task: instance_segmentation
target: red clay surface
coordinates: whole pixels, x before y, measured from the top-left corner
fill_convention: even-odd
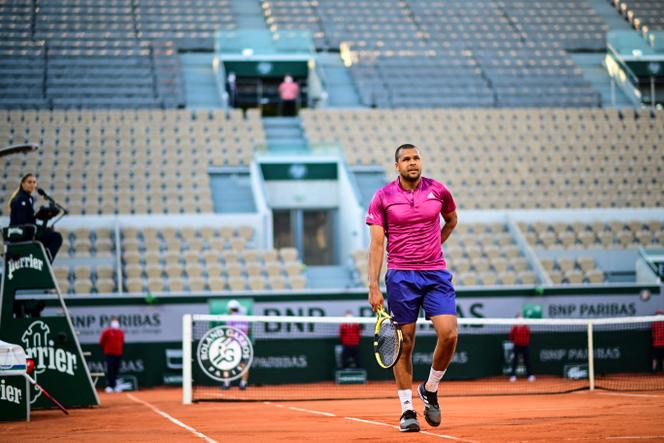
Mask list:
[[[312,440],[326,442],[361,441],[401,442],[416,441],[530,442],[568,442],[617,441],[664,442],[664,393],[660,391],[632,393],[597,391],[550,395],[455,397],[442,398],[443,424],[438,428],[432,428],[420,417],[423,432],[404,434],[397,431],[400,408],[397,399],[292,402],[213,403],[207,402],[190,405],[181,405],[181,389],[155,389],[130,393],[100,394],[102,405],[96,408],[70,410],[70,416],[64,416],[59,410],[33,411],[31,422],[0,423],[0,433],[2,442],[62,441],[67,442],[108,442],[112,441],[135,442],[155,441],[164,442],[244,442],[303,441]],[[182,427],[168,419],[167,415],[180,422]],[[415,400],[416,406],[421,410],[421,401]]]

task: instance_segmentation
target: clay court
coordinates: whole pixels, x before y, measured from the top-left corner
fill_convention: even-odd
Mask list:
[[[630,393],[599,391],[579,391],[567,394],[451,397],[441,399],[444,421],[440,428],[430,428],[421,417],[422,433],[404,434],[397,431],[399,412],[397,399],[324,401],[258,402],[231,403],[205,402],[189,405],[181,405],[181,390],[173,388],[100,395],[102,405],[96,408],[70,410],[70,416],[64,416],[59,410],[33,411],[31,422],[3,423],[0,427],[4,441],[26,442],[33,441],[153,441],[166,442],[205,441],[209,442],[250,441],[435,441],[485,442],[604,441],[664,441],[664,395],[661,391]]]

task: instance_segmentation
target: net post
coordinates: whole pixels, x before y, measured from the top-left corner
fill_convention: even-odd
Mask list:
[[[587,325],[588,359],[588,370],[589,386],[589,390],[592,391],[595,389],[594,358],[593,332],[593,324],[590,320]]]
[[[182,404],[192,404],[192,323],[192,314],[183,314],[182,333],[183,369],[182,378],[182,396]]]

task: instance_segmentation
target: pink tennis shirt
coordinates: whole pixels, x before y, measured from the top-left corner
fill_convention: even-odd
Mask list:
[[[387,259],[388,269],[401,270],[444,270],[446,266],[441,246],[440,226],[440,215],[456,211],[456,205],[449,189],[444,185],[430,178],[422,177],[418,186],[414,191],[402,189],[398,178],[377,191],[370,204],[366,218],[366,225],[383,225],[387,238]]]

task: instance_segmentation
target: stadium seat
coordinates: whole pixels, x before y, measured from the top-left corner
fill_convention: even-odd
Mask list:
[[[179,293],[183,292],[185,287],[184,282],[182,279],[169,279],[168,282],[168,291],[170,292]]]
[[[293,248],[282,248],[279,250],[279,254],[282,260],[286,263],[293,262],[297,261],[298,255],[297,249]]]
[[[276,261],[266,261],[265,266],[265,270],[268,275],[268,276],[272,277],[281,276],[282,270],[282,264]]]
[[[226,278],[220,276],[216,276],[214,277],[208,278],[208,285],[211,291],[222,291],[226,290],[227,282]]]
[[[93,285],[89,278],[83,278],[81,279],[77,279],[74,284],[74,290],[76,294],[87,294],[91,293]]]
[[[589,283],[597,284],[602,283],[604,283],[605,279],[604,274],[601,270],[595,269],[586,273],[585,276]]]
[[[205,279],[201,278],[189,278],[188,281],[189,290],[192,292],[202,292],[206,290],[206,284]],[[217,287],[215,290],[224,290]],[[224,284],[219,285],[223,288]],[[223,282],[223,280],[220,281]]]
[[[157,293],[164,292],[165,290],[164,282],[161,277],[152,277],[148,276],[147,287],[148,292],[153,293]]]
[[[299,276],[294,276],[289,278],[289,286],[293,289],[304,289],[306,286],[306,278],[301,275],[297,275]]]
[[[245,277],[241,276],[230,276],[228,280],[228,284],[231,291],[242,291],[246,290],[247,284]]]
[[[74,274],[76,279],[90,279],[92,274],[92,270],[90,266],[83,265],[81,266],[76,266],[74,270]]]
[[[258,291],[263,290],[267,288],[267,282],[263,276],[257,275],[259,276],[250,276],[248,280],[248,282],[249,286],[252,291]]]
[[[114,292],[115,288],[115,280],[107,278],[98,278],[95,283],[96,292],[104,294],[109,294]]]
[[[54,274],[56,278],[56,280],[61,281],[68,280],[70,272],[70,268],[67,266],[55,266],[53,269]]]
[[[583,282],[583,273],[577,270],[571,270],[569,271],[564,273],[565,277],[566,280],[571,284],[579,284]]]
[[[250,262],[245,264],[245,269],[249,277],[258,277],[262,275],[263,268],[262,267],[258,262]]]
[[[286,288],[286,279],[280,276],[272,276],[268,278],[268,283],[271,289],[274,290],[282,290]]]
[[[498,275],[498,278],[503,285],[512,285],[516,284],[517,278],[516,274],[512,272],[503,272]]]

